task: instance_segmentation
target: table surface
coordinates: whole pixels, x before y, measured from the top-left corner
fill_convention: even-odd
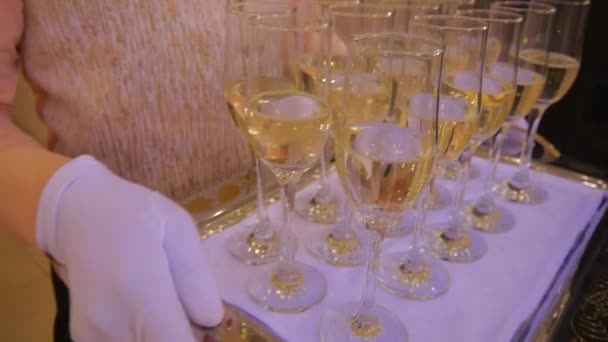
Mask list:
[[[503,234],[485,234],[489,252],[481,259],[471,264],[444,263],[451,275],[451,288],[443,297],[429,301],[413,301],[392,296],[379,286],[377,295],[378,303],[397,313],[407,327],[410,341],[508,341],[533,314],[563,265],[566,257],[573,247],[585,249],[585,243],[580,243],[580,234],[592,234],[595,227],[587,226],[603,200],[606,192],[583,186],[577,182],[547,174],[535,172],[532,179],[547,191],[547,199],[543,203],[530,206],[504,202],[499,204],[514,214],[515,225],[513,230]],[[246,266],[233,259],[225,249],[225,239],[233,232],[245,228],[256,219],[251,216],[235,226],[204,241],[204,245],[215,271],[225,299],[259,318],[279,335],[290,341],[317,341],[320,317],[330,308],[339,304],[358,300],[366,267],[338,268],[323,264],[311,257],[301,243],[297,255],[298,260],[314,265],[324,273],[328,282],[328,294],[320,305],[298,314],[280,314],[268,312],[254,304],[246,293],[246,280],[263,266]],[[327,230],[327,226],[310,224],[296,217],[294,229],[300,241]],[[482,171],[480,176],[470,182],[467,188],[467,198],[472,199],[480,193],[482,181],[487,164],[486,160],[476,159],[473,164]],[[403,250],[412,237],[387,239],[384,245],[384,252],[398,252]],[[447,210],[429,214],[429,225],[447,220]],[[515,168],[502,164],[498,171],[499,178],[510,175]],[[279,217],[280,209],[276,204],[270,208],[271,218]],[[303,195],[316,190],[313,183],[298,194]],[[442,181],[444,186],[453,190],[454,182]],[[336,186],[335,175],[331,175]]]

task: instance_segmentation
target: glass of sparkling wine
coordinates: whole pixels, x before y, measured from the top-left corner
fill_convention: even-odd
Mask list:
[[[310,222],[321,224],[331,224],[340,223],[342,213],[339,198],[332,190],[331,184],[328,175],[328,166],[331,162],[332,156],[331,150],[332,142],[331,136],[327,142],[321,153],[319,161],[319,170],[320,172],[318,189],[310,195],[297,197],[295,204],[295,212],[304,219]],[[357,4],[361,0],[318,0],[321,7],[322,14],[329,17],[329,11],[331,7],[338,5]],[[304,67],[302,72],[308,72]]]
[[[507,51],[508,55],[504,55],[501,57],[512,59],[506,63],[511,64],[515,61],[517,57],[512,55],[511,50],[505,50],[505,44],[503,40],[509,38],[504,36],[512,36],[514,32],[513,27],[513,21],[517,21],[517,19],[509,18],[507,14],[497,18],[497,14],[491,15],[488,10],[478,9],[459,9],[456,14],[467,17],[481,19],[486,21],[492,26],[489,30],[486,50],[486,68],[495,61],[488,61],[488,58],[493,58],[498,57],[501,52]],[[442,176],[452,180],[457,180],[460,169],[460,165],[457,160],[447,165]],[[468,165],[469,169],[469,174],[466,180],[470,180],[477,176],[479,172],[472,165]],[[506,65],[502,63],[500,68],[503,73],[512,74],[516,70],[509,70],[505,69]],[[482,114],[480,129],[480,134],[487,126],[483,125],[484,119]],[[519,34],[521,23],[517,23],[517,34]],[[484,72],[488,75],[488,69]],[[484,96],[483,99],[489,99]]]
[[[437,6],[410,6],[395,2],[385,3],[349,3],[330,6],[329,12],[332,18],[332,44],[330,56],[330,92],[329,101],[330,109],[334,115],[340,110],[343,101],[344,71],[346,56],[346,45],[357,34],[387,32],[406,27],[410,17],[436,10]],[[359,231],[352,226],[352,214],[350,200],[343,199],[339,222],[328,232],[322,232],[312,237],[307,244],[311,253],[316,257],[327,263],[338,266],[354,266],[362,264],[365,260],[365,249],[364,238]],[[360,112],[377,113],[379,108],[385,108],[389,105],[388,96],[382,87],[377,84],[374,79],[359,79],[361,90],[361,96],[358,100]],[[316,82],[324,81],[316,77],[314,69],[305,66],[303,70],[313,87]],[[394,236],[406,234],[408,230],[398,227],[386,235]]]
[[[383,32],[389,32],[406,33],[409,29],[409,23],[415,16],[440,13],[440,6],[437,2],[427,3],[426,1],[414,0],[366,0],[365,4],[371,4],[383,6],[390,8],[393,13],[393,20],[392,29]],[[399,224],[392,227],[385,233],[385,237],[398,237],[406,235],[412,232],[414,228],[411,212],[406,212],[401,218]]]
[[[508,213],[497,207],[491,192],[494,185],[494,180],[504,141],[506,134],[511,126],[531,112],[543,90],[545,83],[546,70],[540,67],[530,68],[528,64],[521,63],[519,56],[522,50],[546,51],[555,9],[550,5],[525,2],[520,2],[507,7],[495,7],[491,10],[509,11],[523,16],[522,27],[518,49],[512,54],[518,57],[517,66],[517,84],[514,103],[500,133],[494,136],[490,153],[492,160],[492,167],[484,184],[484,193],[469,208],[469,218],[477,230],[488,232],[500,232],[504,230],[499,217]],[[490,73],[503,73],[501,66],[488,69]],[[502,189],[508,191],[503,185],[498,185],[495,190]]]
[[[459,10],[458,15],[465,15],[485,21],[488,26],[488,36],[486,41],[485,56],[486,70],[482,79],[481,109],[478,128],[469,145],[469,155],[473,154],[479,143],[492,135],[498,130],[510,111],[515,97],[515,74],[517,57],[511,54],[512,50],[517,48],[519,41],[519,32],[522,16],[513,13],[483,10]],[[386,255],[383,259],[380,271],[379,280],[385,288],[396,295],[412,299],[425,300],[431,299],[441,295],[446,292],[449,286],[449,275],[439,262],[428,257],[424,246],[421,242],[420,231],[425,222],[424,200],[418,204],[415,222],[416,227],[413,241],[406,253],[395,253]],[[466,93],[478,88],[478,78],[465,71],[456,74],[449,86],[454,88],[450,91],[462,93],[471,98],[476,97],[474,93]],[[501,74],[491,74],[487,72],[487,68],[501,66]],[[471,161],[467,159],[467,167]]]
[[[385,308],[376,304],[375,293],[382,241],[386,231],[397,223],[399,215],[410,208],[427,183],[433,168],[436,149],[438,84],[441,72],[442,45],[437,42],[399,33],[359,34],[349,46],[343,106],[336,116],[335,124],[337,170],[343,187],[363,221],[369,236],[369,250],[367,269],[361,301],[336,307],[325,313],[321,320],[321,340],[334,342],[347,341],[405,341],[408,333],[400,318]],[[373,111],[361,111],[359,104],[362,97],[366,96],[367,82],[362,86],[361,80],[373,81],[383,88],[389,98],[389,106],[378,107]],[[417,103],[418,116],[411,116],[409,112],[413,101]]]
[[[319,77],[317,67],[305,63],[302,67],[305,82],[312,89],[322,86],[326,86],[330,88],[329,103],[329,108],[334,119],[342,106],[344,86],[347,49],[346,45],[353,39],[356,34],[383,32],[391,31],[395,13],[391,8],[360,3],[335,4],[328,9],[332,20],[332,40],[329,67],[330,78]],[[360,232],[351,225],[352,220],[349,200],[343,199],[339,222],[329,231],[324,231],[314,235],[307,243],[308,248],[312,255],[321,260],[332,265],[348,267],[362,264],[365,260],[365,249],[362,243],[364,239]],[[377,84],[374,79],[362,80],[362,87],[366,86],[362,94],[360,111],[372,113],[387,105],[388,101],[384,89]],[[309,62],[319,65],[316,61]]]
[[[456,14],[459,10],[470,9],[474,7],[479,1],[473,0],[432,0],[427,3],[437,3],[440,9],[439,14],[452,15]],[[443,209],[450,204],[451,199],[448,193],[443,188],[434,186],[430,203],[429,204],[430,209],[435,210]],[[460,170],[459,164],[455,161],[442,165],[437,172],[443,177],[452,180],[457,180],[458,174]],[[475,176],[473,173],[471,168],[470,170],[469,178],[471,179]],[[428,2],[425,0],[413,0],[417,1]]]
[[[230,2],[227,7],[225,33],[225,56],[232,56],[232,58],[227,58],[224,67],[224,94],[230,114],[236,125],[246,137],[244,92],[245,80],[245,61],[248,57],[250,40],[246,39],[251,27],[251,21],[254,16],[292,13],[296,10],[293,4],[264,0],[248,0],[240,2]],[[271,225],[266,207],[264,203],[264,185],[260,159],[255,157],[255,167],[257,191],[257,223],[243,232],[236,232],[227,239],[227,248],[235,258],[245,263],[255,265],[270,263],[278,260],[279,252],[279,241],[277,229]]]
[[[487,23],[481,20],[466,18],[459,16],[431,15],[416,17],[411,23],[410,32],[432,38],[443,42],[445,46],[444,67],[440,87],[441,93],[439,105],[438,157],[439,165],[444,165],[457,159],[464,166],[468,157],[467,148],[476,141],[482,110],[482,84],[489,84],[498,89],[492,89],[504,95],[511,91],[500,82],[483,82],[483,64],[488,27]],[[465,184],[464,178],[468,170],[463,166],[459,176],[455,198],[452,204],[448,222],[433,228],[430,241],[431,248],[441,259],[458,262],[469,262],[480,258],[486,251],[486,243],[480,235],[466,226],[461,213],[461,207]]]
[[[321,12],[316,2],[300,1],[295,14],[260,16],[254,19],[250,58],[247,62],[245,89],[247,102],[244,122],[249,140],[256,155],[274,173],[280,186],[281,199],[283,206],[283,225],[280,257],[278,263],[259,272],[248,282],[248,293],[255,302],[268,310],[280,312],[296,312],[305,310],[318,303],[324,298],[326,291],[326,279],[316,268],[295,260],[295,237],[291,229],[296,185],[302,174],[316,163],[327,140],[331,126],[329,109],[327,102],[328,89],[324,84],[310,91],[306,86],[300,66],[310,60],[318,62],[318,69],[321,77],[328,77],[327,55],[329,44],[330,22]]]
[[[439,163],[434,176],[431,180],[431,186],[428,200],[425,206],[427,210],[441,210],[449,206],[455,202],[448,190],[436,183],[437,177],[441,175],[445,176],[448,178],[458,179],[458,175],[461,170],[460,166],[458,165],[457,156],[459,156],[462,150],[454,150],[442,158]],[[473,6],[476,1],[460,0],[436,0],[440,5],[440,13],[444,15],[455,15],[458,10],[465,8],[469,8]],[[447,50],[445,57],[455,61],[456,59],[447,56]],[[448,71],[445,69],[444,74]],[[463,145],[461,149],[465,149]]]
[[[516,13],[494,10],[462,10],[457,13],[464,17],[473,18],[482,20],[488,24],[488,31],[484,59],[484,73],[482,81],[481,114],[478,129],[470,145],[465,163],[466,170],[470,170],[471,160],[477,149],[484,141],[494,136],[507,119],[512,110],[517,94],[517,55],[520,39],[520,32],[523,16]],[[495,206],[492,195],[492,182],[494,171],[491,167],[486,178],[484,195],[479,201],[465,209],[465,216],[473,227],[484,232],[504,232],[513,227],[514,219],[507,210]]]
[[[590,0],[576,0],[560,1],[554,0],[540,1],[534,0],[527,6],[538,8],[542,6],[552,6],[555,10],[553,25],[546,28],[547,51],[538,46],[521,44],[519,56],[519,65],[547,76],[543,89],[527,119],[529,125],[526,139],[520,157],[520,169],[508,180],[498,185],[496,190],[505,198],[511,201],[523,203],[540,203],[546,198],[546,191],[532,183],[530,177],[530,169],[536,133],[543,116],[548,107],[559,100],[569,91],[577,76],[580,66],[585,25],[590,4]],[[518,10],[526,5],[518,1],[502,1],[492,4],[493,8],[508,10]]]

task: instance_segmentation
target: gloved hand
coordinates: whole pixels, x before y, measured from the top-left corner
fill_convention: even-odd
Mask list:
[[[194,341],[194,336],[190,322],[204,326],[213,326],[222,322],[223,308],[213,276],[209,268],[193,221],[189,214],[172,201],[153,191],[120,178],[90,156],[82,156],[68,163],[54,174],[42,192],[37,215],[37,240],[40,247],[64,269],[64,277],[70,293],[70,330],[74,341]]]

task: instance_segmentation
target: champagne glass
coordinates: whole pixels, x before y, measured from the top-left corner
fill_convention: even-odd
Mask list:
[[[431,179],[429,196],[424,208],[428,210],[441,210],[449,206],[452,202],[452,198],[450,192],[442,186],[436,183],[436,180],[439,175],[443,175],[451,164],[455,162],[455,157],[445,161],[446,157],[440,157],[435,173]],[[460,0],[437,0],[436,2],[439,6],[439,13],[444,15],[456,12],[461,6],[466,6],[474,3],[474,1]]]
[[[424,35],[445,43],[445,56],[439,107],[439,124],[438,161],[441,166],[458,159],[463,166],[459,175],[457,191],[452,205],[450,218],[446,224],[442,224],[433,228],[430,244],[433,251],[442,259],[457,262],[471,262],[481,257],[487,249],[484,239],[476,232],[466,228],[461,212],[461,205],[464,192],[464,180],[467,172],[465,163],[469,153],[463,153],[474,139],[474,135],[478,132],[481,110],[482,80],[483,63],[488,27],[484,21],[456,16],[431,15],[416,17],[412,22],[411,32]]]
[[[395,14],[394,18],[393,32],[400,33],[406,33],[409,29],[409,21],[414,17],[418,15],[435,14],[440,14],[441,6],[438,2],[431,2],[423,0],[366,0],[365,3],[392,7]]]
[[[466,161],[466,168],[470,167],[471,158],[483,141],[494,136],[506,120],[513,107],[517,88],[517,60],[521,25],[523,21],[523,17],[517,13],[494,10],[462,10],[457,13],[465,17],[480,19],[486,22],[489,26],[484,58],[484,75],[482,81],[482,89],[480,122],[477,132],[474,136],[468,152],[469,157]],[[465,210],[465,216],[473,227],[481,231],[497,233],[506,231],[512,228],[514,221],[512,216],[505,208],[500,208],[493,203],[492,188],[494,170],[490,169],[486,178],[484,195],[476,202]]]
[[[357,34],[381,32],[386,32],[392,29],[395,13],[390,7],[358,3],[332,5],[329,10],[332,21],[332,41],[330,57],[329,107],[334,116],[340,109],[343,99],[346,58],[347,53],[346,46]],[[321,260],[332,265],[348,267],[362,264],[365,260],[365,249],[361,243],[366,239],[351,225],[352,219],[349,200],[342,199],[340,221],[329,231],[313,235],[307,246],[312,255]],[[373,113],[387,105],[387,96],[376,84],[374,80],[370,80],[367,96],[367,102],[361,102],[360,111]],[[326,79],[317,75],[317,68],[304,65],[303,70],[306,79],[314,89],[321,82],[327,82]]]
[[[254,16],[288,13],[293,12],[296,8],[291,4],[272,1],[257,0],[228,3],[226,18],[227,22],[225,35],[226,39],[225,55],[237,57],[226,62],[224,66],[224,94],[230,114],[238,128],[246,135],[246,126],[244,122],[244,107],[245,59],[249,49],[247,37],[247,32],[251,29],[250,22]],[[266,207],[264,203],[264,184],[260,160],[256,156],[255,161],[255,167],[257,191],[257,223],[243,231],[235,233],[228,238],[227,243],[228,250],[237,259],[245,263],[255,265],[270,263],[278,260],[279,252],[279,238],[276,228],[271,225]]]
[[[320,157],[319,168],[320,173],[318,189],[311,195],[300,197],[296,199],[296,211],[299,216],[310,222],[322,224],[333,224],[342,219],[341,215],[343,211],[340,207],[340,200],[332,190],[328,175],[327,168],[330,163],[333,156],[331,152],[332,140],[330,137]],[[329,16],[329,11],[331,7],[352,4],[362,3],[362,0],[318,0],[324,15]]]
[[[425,198],[421,195],[421,200],[418,204],[413,241],[405,253],[395,253],[387,255],[383,259],[380,271],[379,280],[385,288],[396,295],[412,299],[425,300],[435,298],[443,294],[448,290],[450,281],[449,274],[439,262],[429,257],[425,246],[421,241],[421,233],[422,227],[425,223]],[[481,81],[481,109],[478,128],[471,138],[471,144],[473,149],[477,141],[481,141],[499,127],[511,106],[514,93],[514,68],[510,81],[508,75],[500,79],[484,76]],[[469,71],[462,71],[463,67],[458,67],[447,74],[449,83],[444,81],[445,90],[449,95],[465,97],[475,104],[477,94],[475,92],[478,86],[478,75]],[[488,24],[490,36],[486,42],[493,42],[503,35],[505,30],[512,34],[513,27],[501,27],[507,23],[501,22],[500,28]],[[462,27],[472,23],[448,22],[441,23],[436,19],[428,24],[441,24],[445,26]],[[491,53],[493,49],[484,49],[486,61],[496,61],[500,58],[498,53]],[[503,20],[510,19],[514,16],[521,21],[521,17],[510,13],[504,13]],[[430,33],[421,26],[412,30]],[[439,121],[441,128],[443,114],[440,107]],[[452,44],[446,44],[448,50]],[[476,70],[473,64],[471,70]]]
[[[540,123],[548,107],[562,98],[572,86],[577,76],[580,66],[585,26],[590,3],[590,0],[552,0],[542,1],[533,0],[528,6],[551,5],[555,10],[553,25],[546,28],[548,36],[542,44],[534,45],[530,44],[520,47],[519,60],[520,65],[546,75],[546,81],[543,89],[527,119],[529,125],[520,158],[520,170],[508,180],[500,184],[497,188],[498,193],[508,200],[515,202],[532,204],[542,202],[546,196],[546,192],[541,188],[533,184],[530,178],[530,170],[536,134]],[[493,8],[509,10],[520,8],[521,4],[515,1],[500,1],[493,4]],[[549,48],[545,49],[547,43]]]
[[[513,221],[508,212],[497,206],[492,195],[492,188],[498,163],[500,159],[502,144],[509,127],[531,111],[543,89],[545,81],[545,74],[543,70],[532,69],[519,62],[519,51],[523,48],[533,46],[538,50],[546,46],[547,34],[550,30],[554,9],[548,5],[522,2],[507,8],[510,12],[522,15],[523,19],[519,45],[512,55],[518,56],[516,78],[516,92],[515,101],[510,113],[501,130],[492,140],[490,150],[492,165],[484,185],[484,193],[469,208],[469,219],[478,230],[489,232],[500,232],[510,225],[509,221]],[[502,65],[497,65],[489,72],[502,73],[506,70]],[[492,10],[497,10],[495,6]]]
[[[365,3],[372,3],[390,7],[394,12],[394,22],[392,32],[403,33],[407,33],[409,29],[409,23],[415,16],[433,14],[440,14],[441,6],[436,2],[430,2],[419,0],[369,0]],[[414,225],[415,219],[411,212],[406,212],[401,218],[399,224],[391,227],[385,233],[385,237],[397,237],[406,235],[410,233],[414,230]],[[446,194],[445,190],[443,193]]]
[[[452,180],[457,180],[460,170],[460,166],[458,162],[454,161],[445,166],[445,167],[442,171],[442,177]],[[476,178],[480,173],[478,169],[473,166],[475,165],[469,165],[469,168],[467,180],[471,180]],[[474,2],[474,7],[478,9],[485,9],[489,7],[488,0],[478,0]],[[456,14],[458,14],[469,9],[472,6],[467,6],[466,9],[461,8],[456,10]]]
[[[450,15],[454,15],[460,10],[473,8],[479,0],[436,0],[440,5],[440,14]],[[444,208],[450,204],[450,198],[445,191],[447,191],[441,188],[433,189],[430,207],[433,210],[438,210]],[[438,172],[442,177],[452,180],[456,180],[460,171],[460,165],[455,161],[454,161],[443,165],[442,165]],[[472,172],[472,168],[469,173],[469,179],[473,179],[476,174]],[[434,202],[439,201],[438,204]]]
[[[345,4],[332,6],[330,10],[333,21],[333,40],[331,56],[330,108],[334,113],[338,111],[343,100],[344,68],[346,57],[346,45],[356,34],[384,32],[406,28],[410,18],[417,14],[426,13],[437,10],[436,6],[411,6],[395,2],[386,3],[379,1],[374,3]],[[327,263],[338,266],[355,266],[363,263],[365,259],[364,237],[352,225],[352,214],[349,201],[345,198],[342,202],[340,221],[330,232],[323,232],[313,237],[308,244],[309,249],[314,256]],[[367,100],[360,103],[360,111],[373,113],[383,106],[388,106],[387,97],[383,92],[378,93],[378,89],[373,82],[367,94]],[[403,226],[398,226],[387,232],[387,236],[403,235],[409,232],[409,227]],[[310,77],[311,81],[318,78]]]
[[[475,0],[365,0],[365,3],[388,4],[398,4],[406,6],[411,8],[416,7],[420,8],[424,7],[428,8],[429,7],[435,8],[434,9],[433,13],[426,13],[429,14],[455,14],[458,9],[463,9],[471,7],[475,4]],[[405,26],[406,32],[409,26]]]
[[[425,186],[433,168],[436,148],[438,83],[441,71],[442,45],[436,42],[399,33],[359,34],[350,46],[343,109],[338,114],[335,122],[336,146],[336,163],[339,176],[345,191],[353,202],[369,234],[369,252],[366,275],[361,302],[340,306],[327,312],[321,319],[321,340],[334,342],[347,341],[404,341],[407,337],[407,331],[400,319],[384,307],[376,304],[375,293],[382,241],[386,230],[397,223],[399,215],[410,207]],[[375,112],[360,112],[359,105],[367,96],[367,91],[371,80],[389,96],[389,106],[378,107]],[[411,106],[416,108],[417,116],[410,115]]]
[[[291,230],[296,185],[302,174],[316,163],[329,135],[330,117],[327,101],[328,90],[326,84],[320,84],[314,89],[307,88],[301,68],[304,63],[316,63],[320,77],[328,77],[327,58],[329,44],[330,22],[325,18],[316,2],[300,1],[295,13],[286,15],[258,16],[254,21],[250,58],[247,62],[245,91],[247,100],[245,122],[249,139],[255,153],[274,174],[280,186],[281,201],[283,205],[283,234],[279,263],[261,270],[249,281],[248,290],[250,297],[259,305],[271,311],[282,312],[297,312],[305,310],[318,303],[324,298],[326,291],[326,281],[322,273],[313,267],[295,260],[295,237]]]

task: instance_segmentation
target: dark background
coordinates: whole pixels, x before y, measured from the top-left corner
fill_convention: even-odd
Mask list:
[[[547,111],[538,132],[550,141],[562,152],[563,157],[555,163],[573,169],[605,179],[607,175],[608,163],[608,119],[606,115],[608,100],[608,51],[608,17],[608,0],[592,0],[587,23],[581,66],[578,77],[572,88],[561,101],[550,107]]]

